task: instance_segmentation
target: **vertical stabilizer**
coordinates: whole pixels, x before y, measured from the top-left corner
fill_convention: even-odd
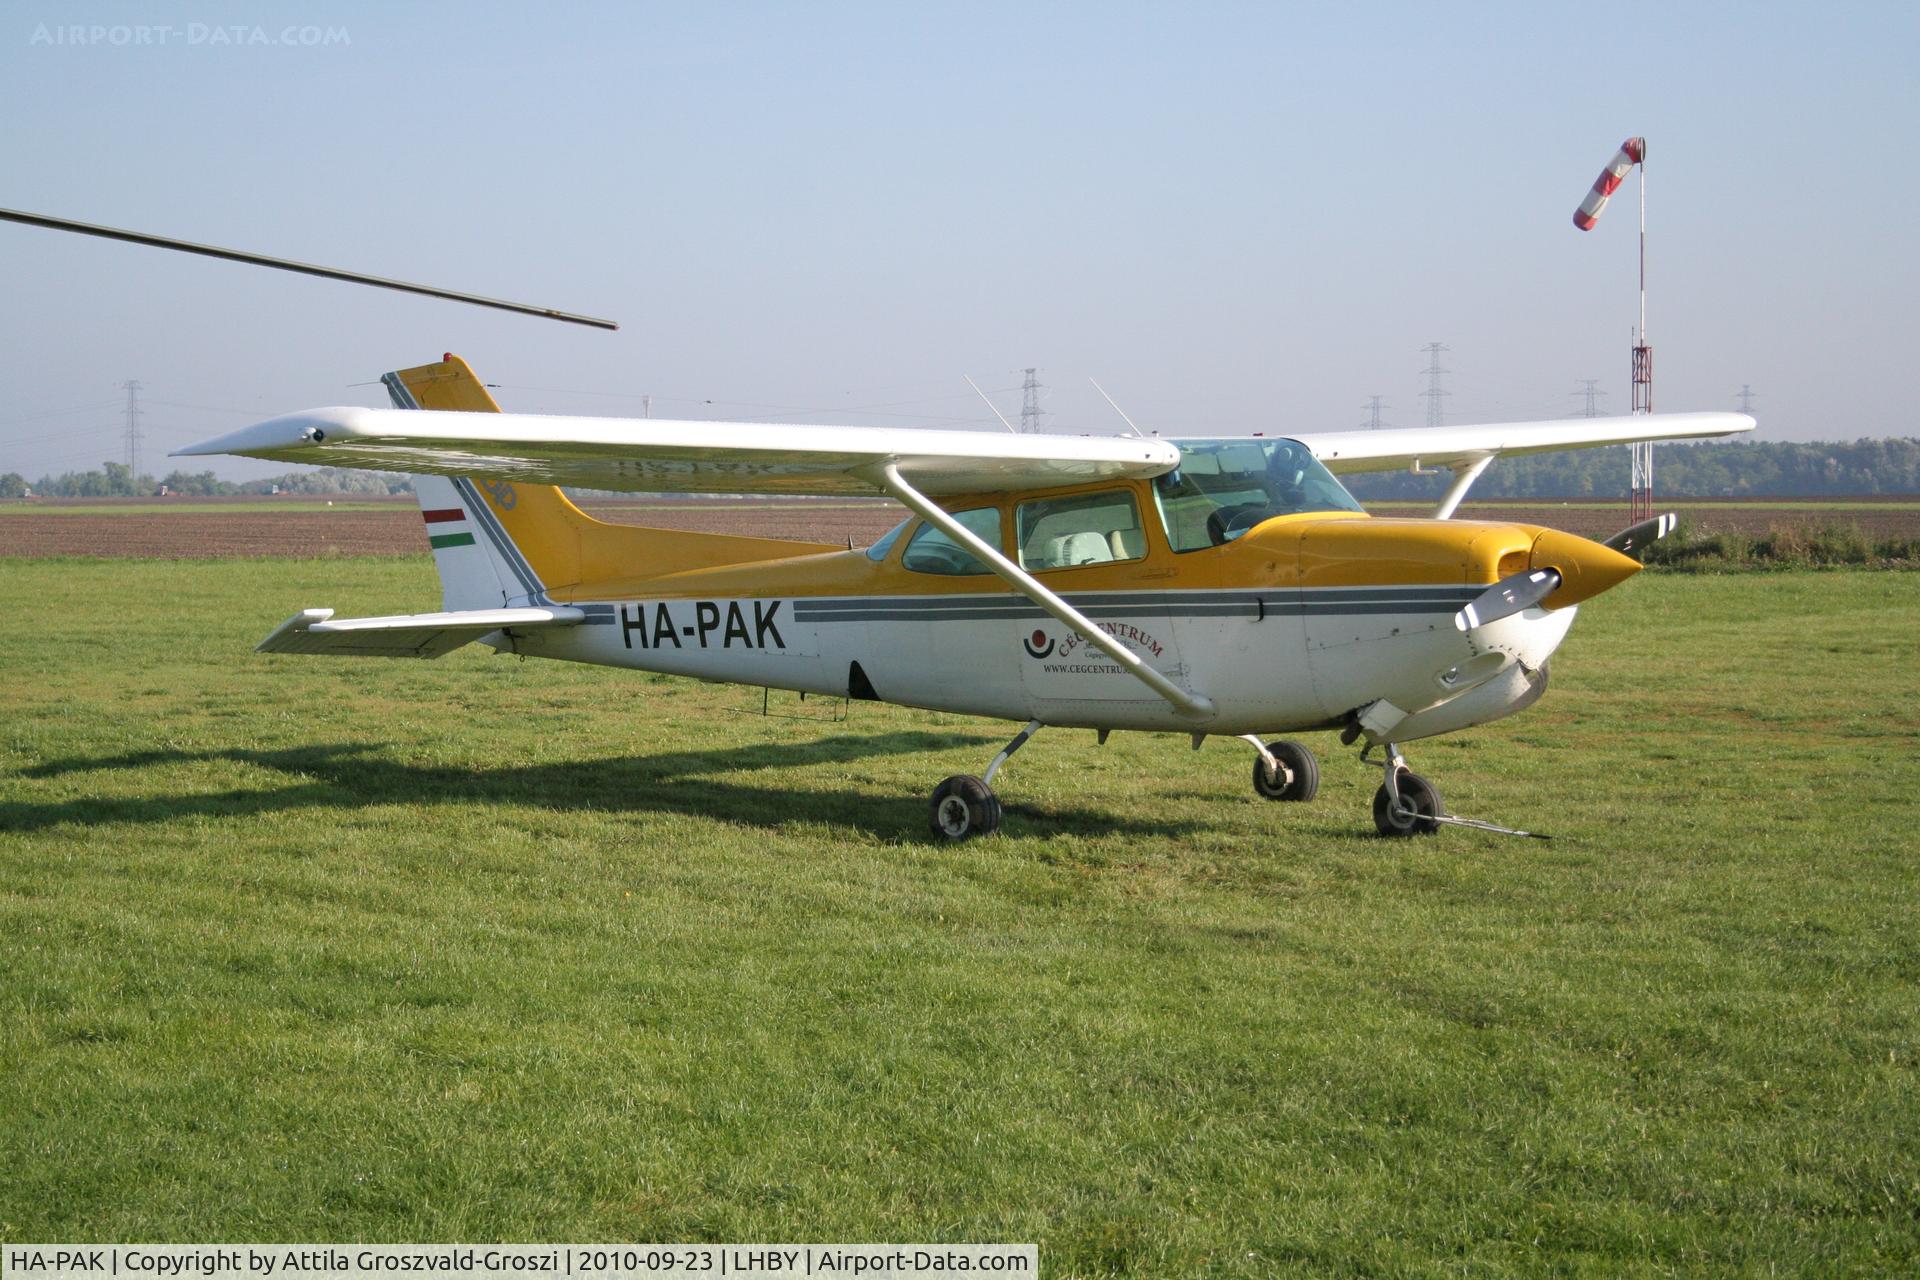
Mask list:
[[[507,523],[522,524],[537,506],[573,508],[557,488],[434,476],[414,476],[413,481],[443,589],[443,608],[447,611],[547,604],[547,580],[533,567]],[[498,412],[498,406],[464,361],[450,353],[439,363],[388,373],[382,379],[396,408]],[[522,519],[513,518],[523,507]]]
[[[526,590],[497,553],[486,529],[474,511],[476,496],[461,491],[471,482],[439,476],[418,475],[412,478],[443,589],[443,610],[450,611],[499,607],[529,603]]]

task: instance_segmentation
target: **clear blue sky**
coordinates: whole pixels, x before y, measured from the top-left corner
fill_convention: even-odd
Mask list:
[[[1651,310],[1660,409],[1728,408],[1751,382],[1767,439],[1912,434],[1913,238],[1920,8],[1885,5],[650,4],[591,6],[77,3],[0,7],[0,204],[364,269],[619,318],[613,335],[0,223],[0,468],[34,476],[119,456],[118,382],[145,383],[150,465],[162,449],[313,404],[379,402],[377,374],[455,349],[472,360],[510,409],[636,415],[647,392],[660,415],[932,425],[987,418],[960,378],[970,372],[1017,413],[1019,368],[1039,365],[1055,428],[1109,430],[1115,420],[1085,382],[1097,376],[1143,426],[1170,432],[1351,429],[1377,392],[1394,426],[1424,422],[1422,343],[1446,342],[1450,422],[1551,417],[1574,411],[1579,379],[1600,378],[1607,410],[1623,412],[1635,302],[1633,186],[1583,235],[1569,215],[1624,136],[1650,138]],[[344,43],[236,44],[207,34],[219,24],[334,27]],[[166,45],[65,38],[73,26],[172,25]]]

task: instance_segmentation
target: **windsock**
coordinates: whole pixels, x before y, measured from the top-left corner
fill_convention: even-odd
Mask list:
[[[1641,136],[1626,140],[1603,172],[1599,176],[1586,198],[1573,216],[1574,224],[1581,230],[1591,230],[1612,194],[1616,191],[1634,164],[1644,162],[1647,141]]]

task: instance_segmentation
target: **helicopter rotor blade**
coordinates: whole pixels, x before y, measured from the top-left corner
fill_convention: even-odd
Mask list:
[[[314,276],[406,292],[608,330],[618,330],[618,324],[611,320],[371,275],[228,248],[9,209],[0,209],[0,220],[184,252]]]

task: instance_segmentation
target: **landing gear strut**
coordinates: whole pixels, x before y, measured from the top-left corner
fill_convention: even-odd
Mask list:
[[[1036,720],[1030,722],[990,763],[983,778],[970,775],[955,775],[944,780],[932,794],[929,811],[930,830],[935,837],[952,842],[989,834],[999,829],[1003,807],[989,785],[996,773],[1043,725]]]
[[[1442,825],[1458,826],[1499,834],[1538,839],[1552,839],[1548,834],[1516,829],[1448,814],[1437,788],[1430,781],[1408,769],[1397,747],[1391,741],[1383,743],[1386,754],[1383,764],[1384,781],[1373,798],[1373,816],[1381,836],[1398,837],[1433,834]],[[1370,745],[1360,755],[1363,763],[1371,749]]]

